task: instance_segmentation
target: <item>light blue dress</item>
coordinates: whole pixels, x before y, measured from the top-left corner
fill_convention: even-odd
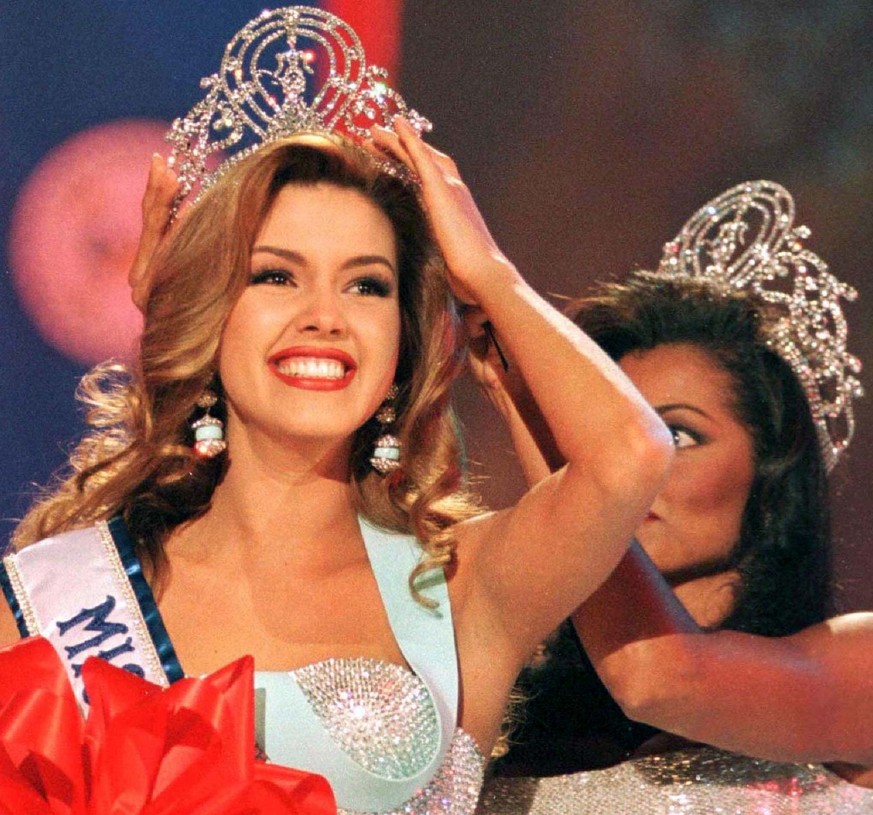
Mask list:
[[[419,585],[422,592],[439,604],[434,612],[416,602],[408,590],[408,576],[422,554],[415,538],[386,532],[361,520],[361,530],[387,616],[399,648],[410,668],[373,659],[331,659],[288,672],[256,672],[255,685],[260,715],[261,745],[271,761],[324,775],[332,785],[342,813],[403,813],[407,815],[471,815],[479,795],[485,762],[471,737],[457,727],[458,667],[448,590],[442,573],[434,573]],[[23,635],[42,634],[56,646],[76,688],[78,668],[87,656],[96,655],[163,685],[184,675],[122,520],[118,519],[44,540],[2,560],[0,582]]]

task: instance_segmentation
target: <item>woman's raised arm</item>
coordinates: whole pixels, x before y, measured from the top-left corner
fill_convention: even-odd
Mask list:
[[[873,742],[873,613],[858,613],[834,618],[787,637],[766,637],[725,630],[703,632],[681,604],[644,551],[634,542],[611,575],[573,614],[573,624],[600,677],[628,717],[692,740],[771,760],[839,763],[838,772],[856,783],[873,786]],[[480,354],[473,365],[477,378],[508,425],[525,476],[532,485],[562,465],[548,431],[534,410],[516,371],[505,377],[493,358],[485,361]]]
[[[672,456],[672,444],[666,427],[616,365],[582,331],[535,293],[496,246],[452,160],[424,143],[410,127],[400,121],[396,136],[379,130],[376,144],[404,158],[421,180],[422,194],[434,234],[445,260],[450,284],[460,302],[478,306],[499,334],[547,424],[566,465],[537,485],[514,508],[468,523],[459,542],[465,555],[457,570],[466,587],[470,613],[490,621],[492,641],[503,633],[519,661],[607,577],[615,566],[665,478]]]

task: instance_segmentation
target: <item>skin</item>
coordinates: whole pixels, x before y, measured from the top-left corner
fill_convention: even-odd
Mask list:
[[[164,158],[156,152],[150,160],[148,179],[142,202],[142,229],[133,262],[129,270],[128,280],[131,290],[131,299],[140,311],[144,311],[150,283],[149,274],[149,262],[163,237],[170,230],[174,201],[179,188],[178,180]]]
[[[714,626],[728,615],[733,604],[732,585],[736,576],[723,566],[739,538],[741,519],[754,475],[752,438],[734,412],[731,378],[703,351],[690,344],[671,344],[624,356],[619,365],[670,428],[678,454],[666,485],[656,498],[644,523],[636,530],[635,537],[700,626]]]
[[[702,633],[700,625],[714,625],[731,611],[733,575],[718,566],[736,538],[751,479],[751,439],[731,409],[730,381],[701,349],[676,343],[625,356],[619,363],[670,427],[677,448],[676,463],[636,535],[641,544],[634,543],[609,578],[572,615],[574,625],[602,680],[628,716],[687,739],[771,760],[827,763],[845,779],[873,788],[873,627],[873,613],[845,614],[786,637],[772,638],[721,630]],[[473,370],[507,423],[528,482],[534,483],[560,464],[560,453],[531,406],[523,379],[504,375],[493,350],[480,345]],[[662,567],[676,592],[672,593],[656,565]],[[698,562],[708,567],[700,576]],[[666,409],[680,402],[687,407]]]
[[[358,212],[374,232],[342,254],[322,230],[342,215],[325,201],[318,209],[317,230],[278,229],[269,239],[302,257],[299,288],[259,284],[246,289],[224,333],[219,363],[232,400],[228,426],[230,465],[206,513],[172,533],[167,545],[170,575],[158,604],[185,671],[190,674],[209,672],[248,652],[260,670],[290,670],[329,657],[364,656],[404,664],[387,622],[361,540],[348,479],[350,434],[377,408],[392,378],[397,335],[385,325],[371,336],[357,319],[357,308],[385,309],[387,303],[348,296],[342,272],[355,258],[377,252],[388,257],[388,245],[368,242],[382,229],[373,213]],[[374,146],[403,160],[421,181],[421,197],[455,297],[463,303],[475,304],[501,333],[567,463],[509,509],[457,524],[453,530],[458,547],[449,582],[461,683],[460,723],[487,756],[499,730],[507,696],[522,665],[536,645],[607,577],[615,566],[665,478],[673,453],[668,430],[624,375],[592,341],[530,289],[494,242],[452,160],[424,143],[407,122],[398,119],[395,132],[374,131]],[[275,349],[303,344],[340,348],[361,360],[358,372],[348,389],[326,393],[279,388],[269,360]],[[277,208],[263,228],[283,223],[288,212]],[[271,298],[263,313],[248,300]],[[586,409],[590,420],[582,425],[575,418]]]
[[[316,446],[310,455],[321,456],[322,439],[327,441],[328,450],[343,444],[343,456],[348,457],[346,443],[352,434],[376,412],[393,380],[399,354],[400,324],[395,239],[390,219],[362,193],[325,184],[290,186],[281,191],[257,237],[252,256],[251,281],[233,309],[224,328],[218,366],[228,399],[228,440],[237,456],[250,451],[255,458],[268,455],[274,442],[308,436]],[[313,353],[339,351],[354,362],[349,382],[336,390],[318,390],[319,386],[330,387],[335,380],[292,378],[297,384],[290,384],[276,375],[278,362],[310,357],[297,349],[311,348]]]

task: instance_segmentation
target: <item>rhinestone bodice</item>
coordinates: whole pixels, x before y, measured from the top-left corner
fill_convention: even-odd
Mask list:
[[[422,556],[415,538],[382,530],[360,518],[361,532],[392,633],[409,668],[369,659],[331,659],[288,673],[268,672],[255,675],[266,754],[275,762],[324,775],[332,785],[341,813],[472,815],[481,785],[484,761],[471,738],[456,727],[459,698],[458,666],[448,587],[443,572],[433,572],[421,583],[421,593],[435,604],[431,609],[416,601],[408,587],[408,577]],[[102,659],[119,653],[142,669],[157,684],[165,685],[184,675],[122,519],[48,539],[0,562],[0,583],[23,635],[42,634],[51,640],[60,654],[92,646]],[[67,628],[87,643],[70,645],[61,637]],[[94,636],[95,626],[79,630],[99,615],[102,636]],[[128,638],[111,649],[103,640],[116,635]],[[72,682],[78,675],[76,664],[65,664]],[[71,575],[67,564],[74,561],[82,565]],[[137,648],[131,643],[134,631],[138,635]]]
[[[256,674],[256,686],[267,686],[267,694],[283,695],[283,682],[295,682],[334,745],[364,770],[361,783],[366,783],[366,772],[387,779],[401,779],[418,773],[428,765],[439,745],[439,720],[427,687],[418,677],[401,666],[371,659],[329,659],[286,674]],[[470,815],[474,810],[481,786],[485,761],[471,737],[458,728],[441,763],[433,778],[410,799],[388,812],[406,815]],[[300,767],[299,755],[284,755],[276,740],[284,728],[294,729],[295,713],[274,705],[265,722],[267,753],[272,761]],[[318,766],[319,758],[312,755],[308,769],[329,775],[329,768]],[[340,813],[355,815],[361,811],[340,807]]]
[[[869,815],[873,810],[873,791],[850,784],[818,765],[778,763],[741,756],[711,748],[691,748],[665,754],[632,760],[608,769],[546,778],[497,778],[487,784],[476,815],[614,815],[619,812],[637,815],[749,815],[760,813],[771,815]]]

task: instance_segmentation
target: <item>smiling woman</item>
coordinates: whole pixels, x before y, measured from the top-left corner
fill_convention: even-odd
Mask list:
[[[130,370],[101,366],[83,381],[91,430],[72,455],[70,472],[22,521],[0,576],[10,609],[0,612],[0,643],[33,633],[49,638],[61,656],[83,707],[82,662],[90,654],[162,684],[213,671],[247,653],[253,657],[261,708],[257,744],[270,760],[327,776],[342,812],[470,815],[516,674],[535,645],[608,576],[665,477],[673,453],[667,429],[623,373],[585,334],[536,295],[497,247],[453,161],[420,139],[427,121],[408,109],[377,68],[365,68],[356,36],[341,20],[309,6],[259,14],[227,46],[221,72],[205,80],[206,98],[172,128],[180,192],[195,199],[162,239],[176,187],[171,172],[156,159],[145,201],[145,232],[132,283],[145,319],[140,355]],[[466,488],[450,391],[463,359],[459,301],[510,337],[506,344],[569,463],[506,511],[483,513]],[[208,154],[240,145],[215,175],[204,175]],[[312,60],[350,73],[311,70]],[[306,82],[325,82],[303,97]],[[575,421],[587,404],[589,421]]]
[[[228,441],[237,449],[249,449],[254,441],[242,439],[265,431],[277,438],[283,433],[329,439],[332,431],[343,443],[376,412],[393,381],[399,355],[400,318],[395,237],[391,220],[374,202],[358,190],[320,183],[285,187],[277,196],[253,246],[250,282],[231,311],[224,329],[218,369],[232,415],[243,422],[231,421]],[[289,324],[294,326],[294,345],[286,345]],[[266,416],[257,416],[258,406],[270,406]],[[322,395],[313,400],[312,390]]]

